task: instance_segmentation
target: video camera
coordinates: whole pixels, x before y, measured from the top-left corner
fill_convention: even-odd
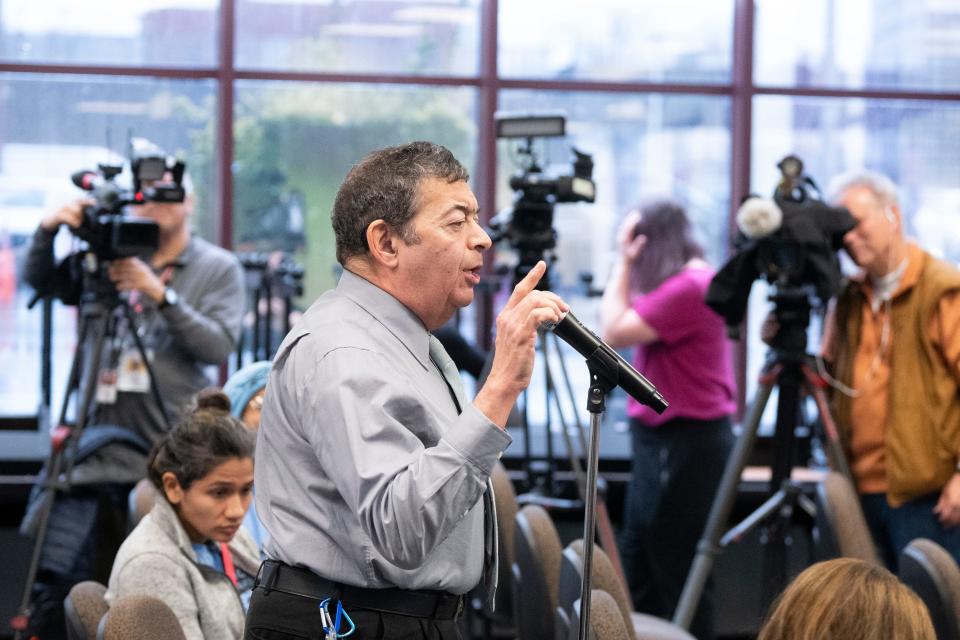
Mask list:
[[[71,175],[71,180],[77,187],[91,192],[95,203],[85,208],[81,224],[73,233],[88,243],[90,250],[101,262],[118,258],[150,255],[159,247],[159,226],[154,222],[125,215],[124,209],[129,205],[141,205],[147,202],[176,203],[183,202],[186,194],[182,184],[186,163],[164,154],[157,146],[142,138],[132,138],[130,144],[130,164],[133,180],[133,189],[123,189],[114,180],[124,170],[122,165],[98,164],[98,171],[80,170]]]
[[[791,304],[808,305],[812,295],[823,304],[838,291],[842,276],[836,252],[842,247],[843,236],[857,224],[847,209],[827,206],[823,201],[815,182],[804,173],[802,160],[792,155],[786,157],[777,165],[782,174],[771,200],[748,196],[737,212],[737,223],[739,232],[735,241],[736,252],[717,273],[707,290],[706,303],[724,318],[732,337],[736,337],[738,326],[743,319],[752,283],[761,276],[775,288],[771,299],[777,304]]]
[[[542,258],[552,263],[553,256],[544,254],[555,249],[557,236],[553,223],[554,206],[558,203],[594,202],[596,186],[592,179],[593,163],[591,156],[574,148],[573,171],[571,175],[547,176],[540,165],[533,147],[533,139],[543,137],[560,137],[565,135],[565,116],[559,115],[506,116],[497,115],[496,120],[496,138],[521,138],[525,140],[517,150],[521,160],[521,170],[509,179],[509,186],[515,193],[512,208],[495,216],[489,223],[493,242],[507,241],[518,253],[518,263],[515,268],[515,281],[519,281]],[[549,279],[545,275],[537,288],[549,288]]]

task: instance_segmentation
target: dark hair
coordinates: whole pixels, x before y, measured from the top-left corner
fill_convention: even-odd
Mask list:
[[[647,241],[640,255],[631,267],[630,277],[632,290],[642,293],[647,293],[655,289],[667,279],[680,272],[688,261],[694,258],[702,258],[704,254],[701,246],[694,240],[691,226],[683,208],[677,203],[667,200],[655,200],[637,207],[641,217],[633,232],[631,239],[641,234],[646,235]]]
[[[196,396],[196,408],[189,413],[154,447],[148,462],[148,479],[163,493],[162,476],[167,472],[172,472],[185,491],[196,481],[204,477],[216,467],[230,459],[239,458],[252,458],[254,454],[254,435],[236,418],[230,415],[230,402],[228,397],[219,389],[204,389]]]
[[[366,156],[350,170],[336,195],[331,216],[336,242],[336,258],[343,265],[347,258],[367,252],[366,230],[373,221],[381,219],[409,245],[419,241],[408,224],[419,208],[419,190],[421,181],[426,178],[437,178],[451,183],[469,180],[469,174],[448,149],[434,143],[419,141],[374,151]]]

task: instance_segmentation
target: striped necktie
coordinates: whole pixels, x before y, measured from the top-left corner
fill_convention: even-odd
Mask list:
[[[483,495],[484,515],[484,565],[483,578],[486,588],[488,604],[492,609],[497,586],[498,572],[498,557],[496,512],[492,482],[487,478],[487,488]],[[458,369],[437,338],[430,334],[429,339],[429,356],[439,370],[447,385],[459,413],[465,405],[467,400],[462,381]]]

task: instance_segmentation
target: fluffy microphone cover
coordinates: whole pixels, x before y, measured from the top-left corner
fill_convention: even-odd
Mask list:
[[[736,217],[738,227],[748,238],[762,238],[776,231],[781,227],[783,220],[783,214],[780,208],[772,199],[762,198],[754,196],[747,199],[739,208]]]

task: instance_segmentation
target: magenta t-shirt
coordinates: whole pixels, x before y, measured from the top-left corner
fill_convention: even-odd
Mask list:
[[[658,426],[669,420],[680,417],[707,420],[716,419],[732,414],[735,409],[735,389],[730,341],[726,337],[724,320],[705,305],[704,299],[707,287],[714,274],[711,269],[704,267],[687,268],[663,282],[658,288],[633,300],[633,307],[641,318],[660,335],[658,342],[637,346],[633,363],[637,370],[650,380],[670,404],[661,416],[632,398],[628,399],[628,415],[650,426]]]

